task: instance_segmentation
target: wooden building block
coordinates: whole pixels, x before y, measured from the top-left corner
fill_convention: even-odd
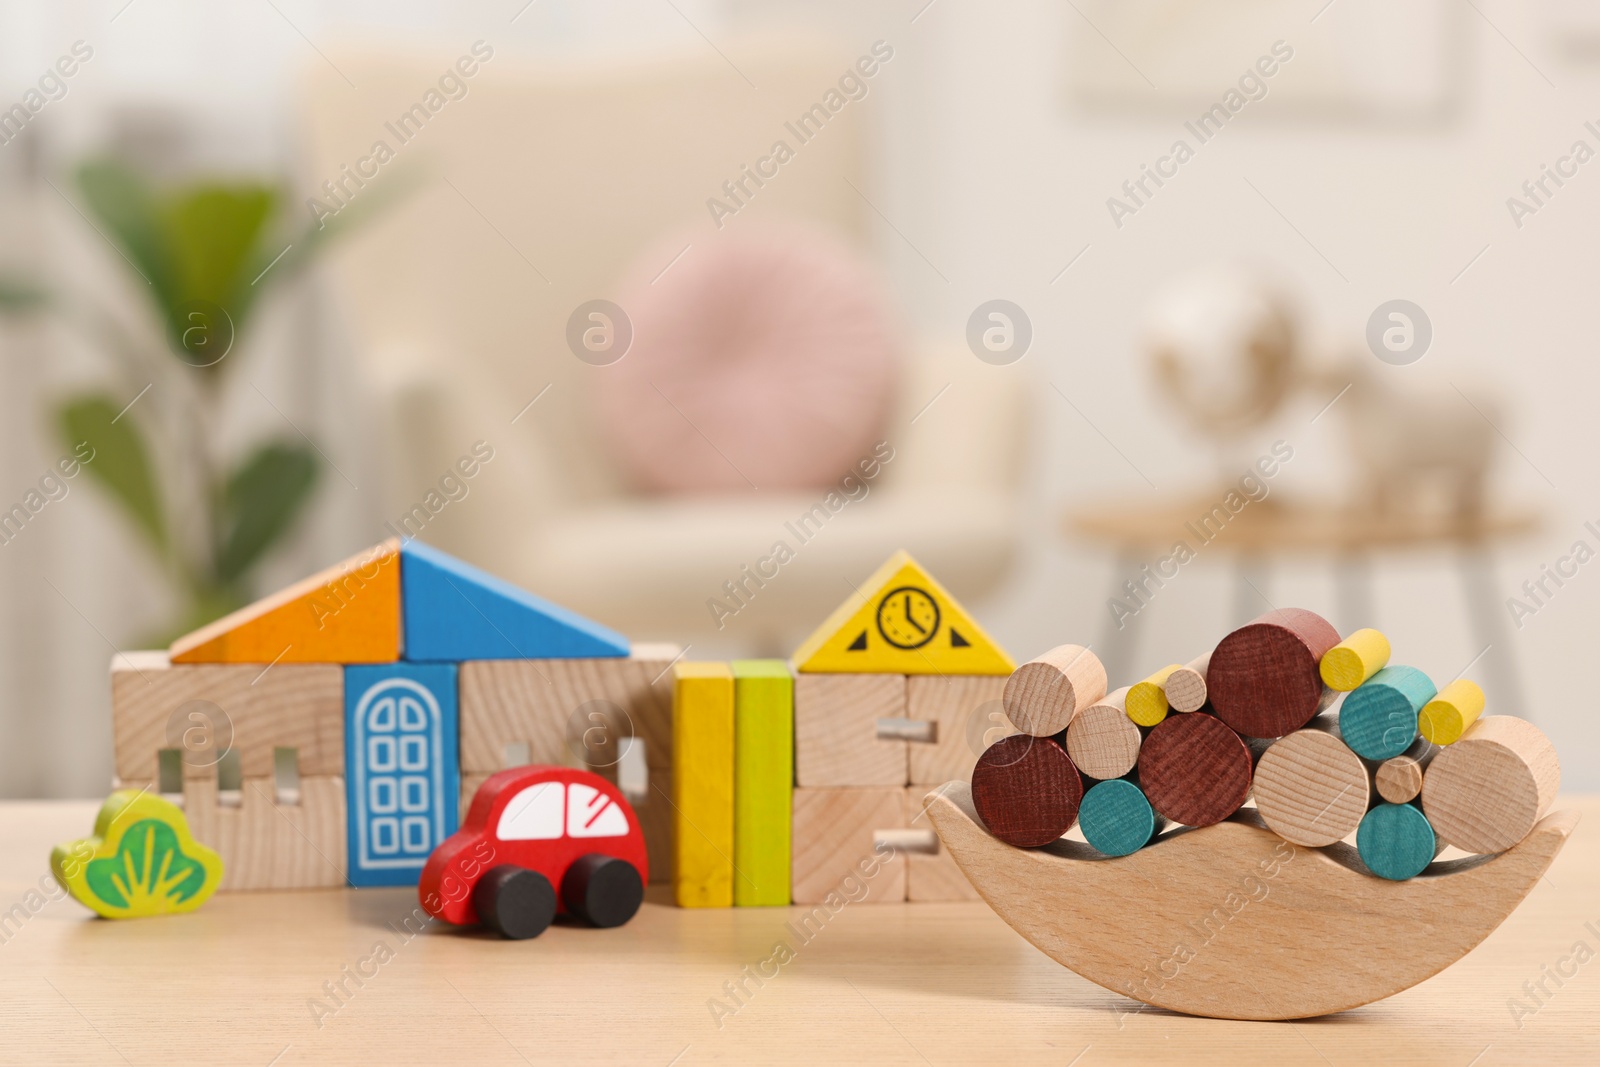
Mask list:
[[[653,769],[671,767],[673,657],[653,648],[644,657],[470,661],[460,664],[461,757],[463,773],[486,775],[505,768],[508,745],[525,754],[526,762],[559,765],[584,765],[612,779],[621,737],[635,737],[643,741],[647,766]]]
[[[347,885],[346,792],[343,776],[301,777],[295,796],[278,799],[273,778],[245,778],[236,797],[218,793],[216,781],[195,779],[184,783],[183,806],[195,839],[217,850],[224,863],[221,891],[281,890],[337,887]]]
[[[953,780],[969,781],[978,755],[992,742],[1017,731],[1003,712],[1002,695],[1007,679],[1001,676],[949,676],[910,676],[906,682],[906,714],[912,721],[932,724],[932,740],[911,739],[908,743],[909,779],[913,786],[937,786]]]
[[[100,808],[91,837],[56,845],[49,860],[54,877],[68,894],[104,918],[119,919],[188,912],[200,907],[218,887],[223,875],[223,863],[218,853],[193,839],[183,811],[169,800],[140,790],[115,791]]]
[[[1482,713],[1486,702],[1484,692],[1473,680],[1457,679],[1449,684],[1422,707],[1418,720],[1418,731],[1425,740],[1434,745],[1453,745]]]
[[[1167,718],[1145,738],[1138,760],[1139,781],[1156,812],[1177,823],[1189,826],[1206,826],[1222,821],[1239,809],[1250,794],[1253,765],[1252,751],[1238,735],[1217,717],[1205,714],[1190,714]]]
[[[679,662],[674,671],[673,746],[673,803],[676,811],[674,879],[676,902],[683,907],[729,907],[733,904],[735,701],[733,674],[726,663]]]
[[[1551,805],[1560,785],[1560,767],[1556,752],[1547,737],[1531,723],[1512,716],[1489,716],[1478,719],[1457,742],[1439,750],[1425,772],[1421,797],[1423,809],[1436,833],[1445,843],[1472,853],[1499,853],[1521,842]]]
[[[1217,716],[1238,733],[1251,738],[1278,738],[1304,726],[1317,713],[1324,687],[1318,666],[1323,655],[1340,641],[1337,632],[1323,618],[1305,609],[1275,609],[1223,638],[1212,653],[1206,676],[1209,699]]]
[[[1106,671],[1094,652],[1082,646],[1066,644],[1052,649],[1017,668],[1006,682],[1003,699],[1006,715],[1021,732],[1039,737],[1052,736],[1066,729],[1078,710],[1096,702],[1106,694]]]
[[[1128,855],[1144,847],[1165,825],[1165,820],[1156,814],[1140,786],[1128,779],[1113,779],[1097,783],[1085,792],[1079,811],[1080,827],[1088,843],[1102,854],[1114,857]]]
[[[458,662],[467,660],[626,657],[630,653],[626,637],[413,539],[401,548],[401,569],[403,581],[406,658],[416,661]]]
[[[1098,780],[1107,780],[1120,778],[1132,771],[1136,764],[1144,734],[1125,712],[1125,700],[1130,687],[1122,687],[1079,712],[1066,730],[1066,747],[1069,755],[1082,774]]]
[[[793,822],[792,897],[794,904],[819,904],[834,894],[845,899],[856,898],[877,902],[893,902],[906,900],[906,853],[879,839],[880,833],[906,829],[905,786],[889,788],[796,788],[793,798]]]
[[[734,682],[734,904],[741,906],[785,905],[790,904],[792,804],[794,773],[794,680],[785,660],[738,660],[731,663]]]
[[[994,837],[1018,847],[1027,848],[1044,846],[1060,838],[1075,823],[1083,794],[1083,780],[1062,746],[1053,739],[1020,734],[999,741],[984,752],[974,767],[971,792],[977,813]]]
[[[1011,659],[944,589],[906,553],[900,550],[872,574],[796,651],[791,658],[799,673],[1008,675],[1015,666]]]
[[[1343,692],[1352,691],[1369,680],[1388,663],[1391,653],[1390,643],[1384,634],[1374,629],[1366,628],[1354,632],[1325,653],[1319,666],[1320,676],[1329,688]]]
[[[1360,822],[1357,837],[1357,847],[1361,860],[1372,873],[1384,879],[1403,881],[1419,875],[1433,861],[1441,847],[1427,818],[1417,806],[1410,804],[1380,803],[1367,812]]]
[[[909,779],[908,743],[896,728],[905,724],[890,723],[880,732],[879,719],[905,720],[907,709],[907,677],[889,674],[798,674],[795,680],[795,734],[796,784],[803,787],[866,786],[906,786]]]
[[[313,777],[344,774],[343,669],[335,664],[279,664],[268,669],[256,664],[172,664],[164,651],[118,653],[110,664],[116,777],[122,780],[154,780],[159,776],[158,751],[178,749],[184,778],[215,778],[223,751],[238,751],[243,775],[251,777],[272,776],[275,748],[294,749],[301,774]]]
[[[1372,771],[1340,738],[1335,718],[1325,715],[1313,720],[1308,726],[1275,741],[1263,752],[1255,768],[1252,790],[1258,811],[1270,829],[1292,843],[1317,848],[1342,840],[1357,829],[1371,804]]]
[[[1206,705],[1208,698],[1206,678],[1211,653],[1207,652],[1191,661],[1170,674],[1165,681],[1164,690],[1171,709],[1181,713],[1190,713],[1198,711]]]
[[[908,834],[900,849],[904,854],[906,866],[906,900],[913,902],[969,901],[981,899],[976,890],[960,869],[953,856],[942,844],[927,814],[929,788],[915,784],[906,791],[905,810],[908,814]]]
[[[458,750],[457,666],[453,664],[400,662],[393,664],[347,666],[345,670],[348,879],[352,886],[415,886],[428,857],[459,825],[460,776]]]
[[[1386,760],[1377,767],[1374,777],[1375,788],[1382,799],[1390,804],[1407,804],[1420,797],[1426,769],[1439,748],[1419,739],[1406,754]]]
[[[172,663],[366,663],[395,661],[401,653],[401,600],[399,542],[393,538],[174,641],[170,649]]]
[[[1412,667],[1393,665],[1382,668],[1365,683],[1345,696],[1339,710],[1339,727],[1345,742],[1357,755],[1370,760],[1384,760],[1405,753],[1418,737],[1418,718],[1421,708],[1436,694],[1435,686],[1424,673]]]

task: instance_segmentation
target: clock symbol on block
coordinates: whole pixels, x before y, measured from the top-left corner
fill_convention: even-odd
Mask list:
[[[920,648],[931,641],[939,628],[941,616],[938,604],[926,591],[914,586],[901,586],[885,594],[877,609],[877,626],[880,633],[889,644],[897,648],[908,650]]]

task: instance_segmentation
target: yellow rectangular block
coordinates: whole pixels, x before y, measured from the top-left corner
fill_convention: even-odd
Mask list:
[[[735,695],[734,904],[741,906],[782,906],[790,904],[790,861],[791,805],[794,771],[793,746],[793,709],[794,681],[786,663],[779,660],[744,660],[731,663]]]
[[[734,805],[734,677],[727,663],[678,663],[674,673],[673,714],[673,798],[675,809],[674,885],[676,902],[683,907],[730,907],[733,902]]]

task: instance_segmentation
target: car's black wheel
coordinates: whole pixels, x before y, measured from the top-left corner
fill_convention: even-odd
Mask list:
[[[637,868],[623,860],[599,854],[588,854],[575,861],[563,877],[562,898],[568,911],[594,926],[605,928],[620,926],[632,918],[643,902],[644,886]]]
[[[506,864],[494,867],[485,873],[472,890],[472,903],[482,924],[509,939],[525,939],[538,936],[549,926],[555,916],[557,903],[554,890],[547,878],[539,872]]]

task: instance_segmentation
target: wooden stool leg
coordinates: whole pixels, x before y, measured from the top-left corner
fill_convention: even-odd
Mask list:
[[[1347,634],[1375,624],[1370,558],[1363,551],[1351,550],[1339,555],[1335,563],[1336,605],[1341,632]]]
[[[1108,606],[1106,619],[1101,639],[1094,648],[1109,677],[1121,677],[1130,672],[1137,653],[1137,640],[1138,616],[1117,618],[1112,615]],[[1131,552],[1119,553],[1114,565],[1110,585],[1109,600],[1126,602],[1128,598],[1122,583],[1125,575],[1137,575],[1144,562]]]
[[[1489,684],[1485,687],[1490,695],[1491,707],[1500,713],[1515,715],[1532,720],[1537,717],[1525,702],[1511,633],[1506,622],[1506,615],[1498,596],[1492,556],[1486,546],[1467,545],[1462,548],[1459,559],[1460,573],[1477,649],[1483,649],[1483,670]]]

